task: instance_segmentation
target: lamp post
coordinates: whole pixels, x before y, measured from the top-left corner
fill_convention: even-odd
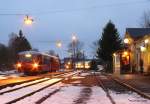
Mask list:
[[[60,40],[56,42],[56,47],[58,47],[60,49],[62,48],[62,42]],[[62,60],[60,57],[60,70],[62,68],[62,64],[63,58],[61,55],[62,58]],[[60,50],[60,52],[62,56],[62,51]]]
[[[73,67],[75,71],[76,69],[75,63],[76,57],[76,51],[75,53],[76,49],[76,44],[77,38],[74,34],[72,37],[72,42],[73,54],[72,60],[73,62]]]
[[[29,25],[31,25],[33,23],[33,19],[27,15],[26,15],[24,19],[24,24]]]
[[[59,48],[63,47],[62,46],[62,42],[61,41],[57,41],[56,46]]]

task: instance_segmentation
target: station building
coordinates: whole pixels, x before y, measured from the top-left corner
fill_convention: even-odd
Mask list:
[[[113,54],[113,64],[114,72],[115,74],[126,73],[137,73],[139,72],[150,73],[150,28],[127,28],[124,37],[124,49],[118,51]]]

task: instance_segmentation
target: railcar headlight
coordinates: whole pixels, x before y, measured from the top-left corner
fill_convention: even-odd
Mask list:
[[[34,63],[33,66],[34,68],[38,68],[39,64],[38,63]]]
[[[20,68],[22,66],[21,63],[17,63],[17,68]]]

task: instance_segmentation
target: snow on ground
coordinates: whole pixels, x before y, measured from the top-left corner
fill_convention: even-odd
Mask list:
[[[42,79],[41,79],[29,82],[18,85],[11,87],[7,87],[1,90],[0,89],[0,93],[6,91],[13,89],[14,89],[24,86],[35,83],[49,79],[51,78],[44,78]]]
[[[6,79],[10,78],[23,76],[23,73],[19,73],[15,70],[10,70],[12,71],[0,71],[0,79]]]
[[[42,104],[76,104],[76,102],[75,101],[79,99],[81,96],[81,94],[82,90],[86,88],[86,86],[74,86],[71,84],[64,84],[60,82],[61,83],[56,84],[41,91],[35,94],[20,101],[16,102],[16,104],[33,104],[42,98],[59,89],[59,91],[55,93],[44,101]],[[135,93],[130,93],[132,92],[126,93],[117,93],[113,91],[109,90],[110,94],[116,103],[117,104],[150,104],[150,100],[145,99]],[[51,83],[53,83],[62,79],[59,79],[55,78],[37,85],[29,86],[31,87],[21,89],[13,92],[14,93],[8,94],[0,95],[0,98],[1,104],[5,103],[15,98],[17,98],[21,96],[31,92],[32,91],[39,89],[44,86],[48,85]],[[111,104],[110,100],[109,99],[106,95],[106,94],[102,88],[98,86],[94,86],[89,88],[92,90],[90,97],[86,102],[88,102],[85,104]],[[88,73],[83,73],[78,76],[74,76],[73,79],[77,79],[84,78],[84,76],[91,75]],[[80,83],[80,79],[71,83],[76,83]],[[16,87],[22,86],[28,84],[30,83],[26,83],[21,85],[15,86]],[[7,90],[12,88],[7,88],[1,91]],[[35,81],[31,82],[32,83]]]
[[[110,91],[110,93],[112,97],[116,103],[117,104],[150,104],[150,100],[143,98],[139,95],[135,93],[128,93],[124,94],[126,93],[118,94],[116,92],[112,91]]]
[[[78,95],[79,97],[80,91],[81,91],[83,87],[71,86],[67,86],[62,88],[61,89],[58,93],[57,93],[52,96],[42,103],[43,104],[51,104],[49,103],[54,104],[72,104],[75,99],[77,99]]]
[[[37,101],[43,97],[48,95],[50,93],[56,90],[57,89],[58,89],[64,85],[60,82],[60,83],[57,84],[49,87],[44,90],[41,91],[36,93],[33,95],[29,97],[27,97],[27,98],[20,101],[16,102],[16,104],[35,104],[36,102]]]
[[[58,78],[55,78],[50,80],[49,80],[45,82],[41,83],[37,85],[35,85],[25,88],[19,90],[9,93],[4,94],[0,96],[0,99],[2,99],[1,102],[1,104],[3,104],[12,100],[20,97],[27,94],[32,92],[33,91],[37,90],[43,87],[44,86],[46,86],[53,83],[58,81],[62,79]]]
[[[43,104],[51,104],[49,103],[54,104],[72,104],[73,101],[79,96],[80,92],[81,91],[83,87],[79,87],[75,86],[65,85],[61,83],[59,83],[57,84],[52,86],[48,88],[33,95],[23,100],[16,103],[17,104],[33,104],[37,101],[43,97],[47,95],[55,90],[60,89],[60,91],[56,93],[42,103]]]
[[[80,95],[81,90],[85,88],[86,87],[81,86],[83,87],[79,86],[73,86],[69,85],[68,87],[63,87],[59,92],[52,96],[42,103],[43,104],[51,104],[49,103],[54,104],[74,104],[74,102]],[[89,101],[87,101],[87,104],[111,104],[111,103],[108,98],[107,99],[105,92],[99,87],[96,86],[92,87],[92,95]]]
[[[89,101],[87,101],[87,104],[111,104],[110,100],[107,98],[106,94],[103,90],[103,89],[98,86],[93,86],[92,89],[92,93],[91,97]]]
[[[0,75],[0,79],[9,79],[5,76],[7,75]]]
[[[17,104],[33,104],[38,100],[47,95],[55,90],[60,88],[60,91],[56,93],[49,98],[45,100],[42,104],[51,104],[49,103],[54,104],[74,104],[74,101],[80,96],[80,92],[86,87],[67,85],[65,83],[65,85],[61,83],[54,85],[53,86],[48,88],[33,95],[23,100],[16,103]],[[92,93],[91,97],[89,101],[87,101],[87,104],[111,104],[111,103],[108,98],[107,99],[105,92],[99,87],[95,86],[90,89],[92,89]]]
[[[90,73],[81,73],[80,76],[84,76],[82,77],[90,75]]]

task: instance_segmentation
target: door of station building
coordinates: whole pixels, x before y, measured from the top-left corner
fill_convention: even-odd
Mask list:
[[[121,63],[121,69],[120,67],[121,71],[120,69],[121,74],[130,73],[131,68],[130,67],[130,56],[129,52],[128,52],[121,54],[120,65]]]

